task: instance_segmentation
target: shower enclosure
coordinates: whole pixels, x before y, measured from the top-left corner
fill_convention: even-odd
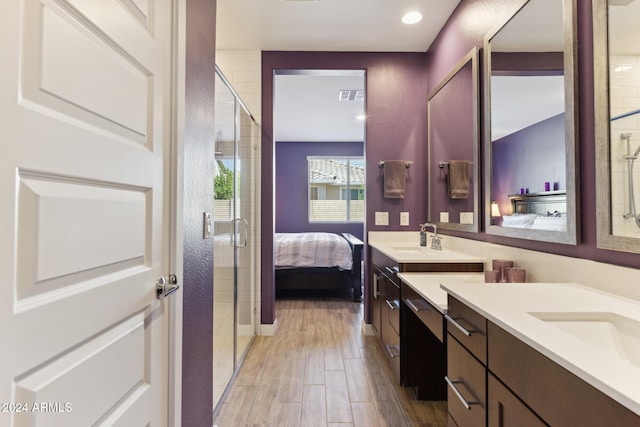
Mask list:
[[[611,180],[612,234],[623,236],[635,236],[640,234],[640,217],[638,213],[637,196],[640,189],[640,170],[635,164],[640,152],[640,110],[635,110],[611,118],[611,142],[610,146]]]
[[[213,236],[214,241],[213,358],[213,403],[216,408],[256,334],[257,280],[256,214],[257,209],[256,188],[259,182],[257,178],[258,126],[248,110],[224,75],[216,66],[215,91],[215,142]]]

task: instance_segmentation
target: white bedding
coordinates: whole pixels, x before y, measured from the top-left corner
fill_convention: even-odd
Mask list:
[[[346,240],[341,236],[336,234],[312,232],[313,233],[276,233],[274,240],[274,259],[276,268],[319,267],[337,267],[342,270],[352,270],[352,252],[350,247]]]
[[[556,216],[544,216],[536,214],[516,214],[508,216],[504,216],[502,224],[503,227],[509,227],[533,229],[538,230],[565,231],[567,230],[566,219],[566,215]]]

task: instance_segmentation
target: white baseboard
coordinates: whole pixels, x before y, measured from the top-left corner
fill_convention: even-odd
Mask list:
[[[363,335],[368,336],[374,336],[377,334],[375,329],[372,324],[368,324],[363,322],[361,330],[362,330]]]
[[[278,320],[276,317],[273,324],[261,324],[260,327],[259,335],[262,336],[274,336],[278,328]]]

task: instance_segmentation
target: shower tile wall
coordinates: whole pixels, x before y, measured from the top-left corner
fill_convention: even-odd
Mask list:
[[[623,215],[629,211],[628,193],[628,162],[623,158],[627,153],[626,141],[620,138],[621,133],[631,133],[631,155],[640,144],[640,113],[629,117],[611,122],[611,153],[612,187],[611,191],[612,213],[612,230],[614,235],[640,237],[640,229],[635,224],[634,219],[624,219]],[[612,117],[635,110],[640,109],[640,56],[632,55],[617,55],[611,57],[610,65],[611,105],[610,113]],[[634,166],[634,182],[636,205],[637,212],[640,213],[640,158]]]

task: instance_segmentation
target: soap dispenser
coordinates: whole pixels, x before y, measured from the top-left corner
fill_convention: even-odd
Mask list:
[[[420,246],[422,247],[426,247],[427,245],[427,225],[425,224],[420,224]]]

